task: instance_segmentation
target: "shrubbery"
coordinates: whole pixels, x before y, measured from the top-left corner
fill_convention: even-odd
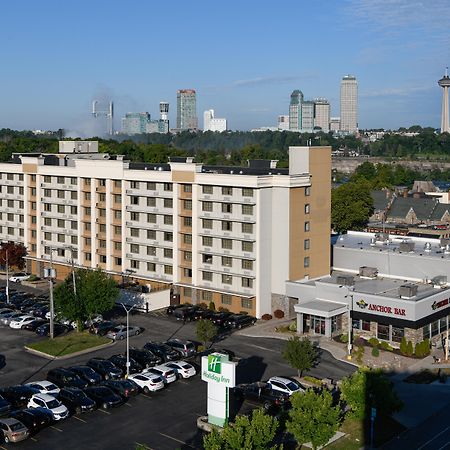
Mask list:
[[[348,335],[346,334],[342,334],[339,339],[340,339],[340,342],[344,343],[348,343]]]
[[[378,348],[379,347],[375,346],[372,349],[372,356],[377,357],[378,357],[380,353]]]
[[[291,322],[288,328],[289,328],[289,332],[290,331],[296,332],[297,330],[297,324],[296,320],[295,320]]]
[[[426,340],[420,342],[416,344],[415,349],[415,355],[418,357],[424,357],[430,354],[430,344],[428,339],[424,339]]]
[[[372,347],[377,347],[381,344],[380,343],[377,338],[373,337],[369,339],[368,342]]]
[[[393,351],[393,347],[386,341],[381,341],[380,344],[380,348],[387,351]]]

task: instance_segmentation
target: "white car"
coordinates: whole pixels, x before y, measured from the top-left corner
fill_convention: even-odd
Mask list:
[[[266,382],[270,385],[271,389],[282,392],[288,395],[292,395],[296,392],[304,392],[304,388],[296,381],[292,379],[285,377],[273,376]]]
[[[41,381],[35,381],[28,383],[25,384],[25,385],[38,390],[40,394],[46,394],[54,396],[58,395],[60,391],[60,388],[53,383],[49,381],[45,380]]]
[[[164,388],[164,384],[163,380],[160,376],[149,373],[139,373],[133,374],[128,376],[128,380],[131,380],[137,384],[142,389],[144,393],[148,394],[151,390],[152,392],[160,390]]]
[[[175,371],[170,367],[169,367],[165,364],[161,364],[150,368],[145,369],[142,373],[145,374],[153,374],[159,376],[163,379],[164,383],[165,384],[169,384],[176,381],[177,377]]]
[[[186,379],[192,377],[196,375],[196,371],[195,367],[188,363],[184,361],[172,361],[174,362],[169,362],[164,364],[169,368],[173,369],[178,376]]]
[[[25,281],[29,279],[31,275],[24,272],[23,272],[14,273],[14,274],[8,278],[10,282],[19,283],[23,281]]]
[[[10,327],[14,329],[21,329],[23,325],[25,325],[31,322],[36,319],[34,316],[27,315],[23,315],[21,316],[13,319],[9,324]]]
[[[34,394],[30,399],[27,405],[28,408],[44,408],[50,411],[52,415],[54,420],[58,421],[66,418],[69,416],[69,412],[66,406],[65,406],[58,400],[54,397],[50,395],[46,394]]]

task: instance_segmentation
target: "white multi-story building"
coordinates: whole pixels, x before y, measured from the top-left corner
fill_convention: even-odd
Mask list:
[[[337,132],[339,132],[341,127],[341,122],[340,117],[331,117],[330,120],[330,131]]]
[[[301,106],[302,114],[301,127],[301,131],[311,133],[313,132],[314,125],[315,109],[315,105],[313,101],[304,101]]]
[[[198,164],[189,158],[174,158],[167,164],[132,163],[117,156],[94,152],[96,143],[63,142],[59,154],[15,154],[11,163],[0,163],[0,240],[22,242],[28,248],[27,269],[41,276],[51,256],[59,278],[63,278],[71,271],[71,259],[76,267],[99,268],[119,279],[126,273],[140,283],[151,285],[152,289],[170,288],[184,301],[195,303],[214,301],[216,307],[222,306],[234,311],[244,310],[259,317],[276,309],[287,307],[285,281],[326,275],[329,271],[330,190],[331,152],[329,147],[290,147],[290,169],[278,169],[275,162],[253,161],[246,167],[220,167]]]
[[[204,131],[223,132],[227,130],[227,120],[224,118],[215,118],[213,109],[204,111]]]
[[[357,108],[358,110],[358,87],[356,78],[352,75],[348,75],[343,77],[341,81],[340,98],[340,130],[349,133],[356,133],[358,129]]]
[[[279,115],[277,121],[277,126],[278,130],[282,131],[286,131],[289,130],[289,115]]]
[[[314,128],[320,128],[323,132],[328,133],[330,130],[330,104],[327,99],[323,98],[316,98],[314,101],[315,107]]]

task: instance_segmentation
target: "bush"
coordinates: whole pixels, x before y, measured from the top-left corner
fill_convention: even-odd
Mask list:
[[[310,383],[318,386],[322,386],[322,380],[319,379],[315,377],[311,376],[307,376],[303,377],[303,380]]]
[[[411,341],[408,341],[406,351],[406,355],[410,357],[414,354],[414,352],[413,345]]]
[[[393,347],[391,346],[390,345],[387,341],[381,341],[380,344],[380,348],[387,351],[393,351]]]
[[[36,276],[38,275],[32,274],[27,281],[31,282],[40,280],[40,277]]]
[[[342,334],[339,339],[340,339],[340,342],[344,343],[348,343],[348,335],[346,334]]]
[[[215,311],[216,309],[215,304],[212,300],[209,304],[209,308],[211,311]]]
[[[429,340],[427,339],[425,340],[420,342],[416,344],[415,349],[415,355],[418,357],[422,357],[420,358],[427,356],[430,352]]]
[[[274,311],[274,314],[275,318],[280,319],[284,317],[284,312],[282,310],[278,309]]]
[[[297,324],[296,320],[295,320],[291,322],[288,328],[290,332],[291,331],[296,332],[297,330]]]
[[[365,350],[364,346],[360,346],[355,348],[354,353],[355,358],[358,363],[358,364],[362,364]]]
[[[379,356],[379,350],[377,346],[374,346],[372,349],[372,356],[377,357]]]
[[[377,338],[373,337],[369,339],[368,342],[372,347],[377,347],[381,344],[380,343]]]
[[[270,320],[272,319],[272,315],[268,314],[263,314],[265,315],[262,315],[261,319],[264,320]]]
[[[400,353],[403,355],[407,355],[407,342],[405,337],[403,335],[400,345]]]

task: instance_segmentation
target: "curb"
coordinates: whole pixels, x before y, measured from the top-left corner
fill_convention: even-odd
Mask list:
[[[70,359],[70,358],[89,353],[109,347],[115,344],[115,341],[111,341],[111,342],[99,345],[100,346],[93,347],[83,350],[66,355],[60,356],[53,356],[43,352],[24,346],[25,351],[40,357],[50,360],[61,360]]]

